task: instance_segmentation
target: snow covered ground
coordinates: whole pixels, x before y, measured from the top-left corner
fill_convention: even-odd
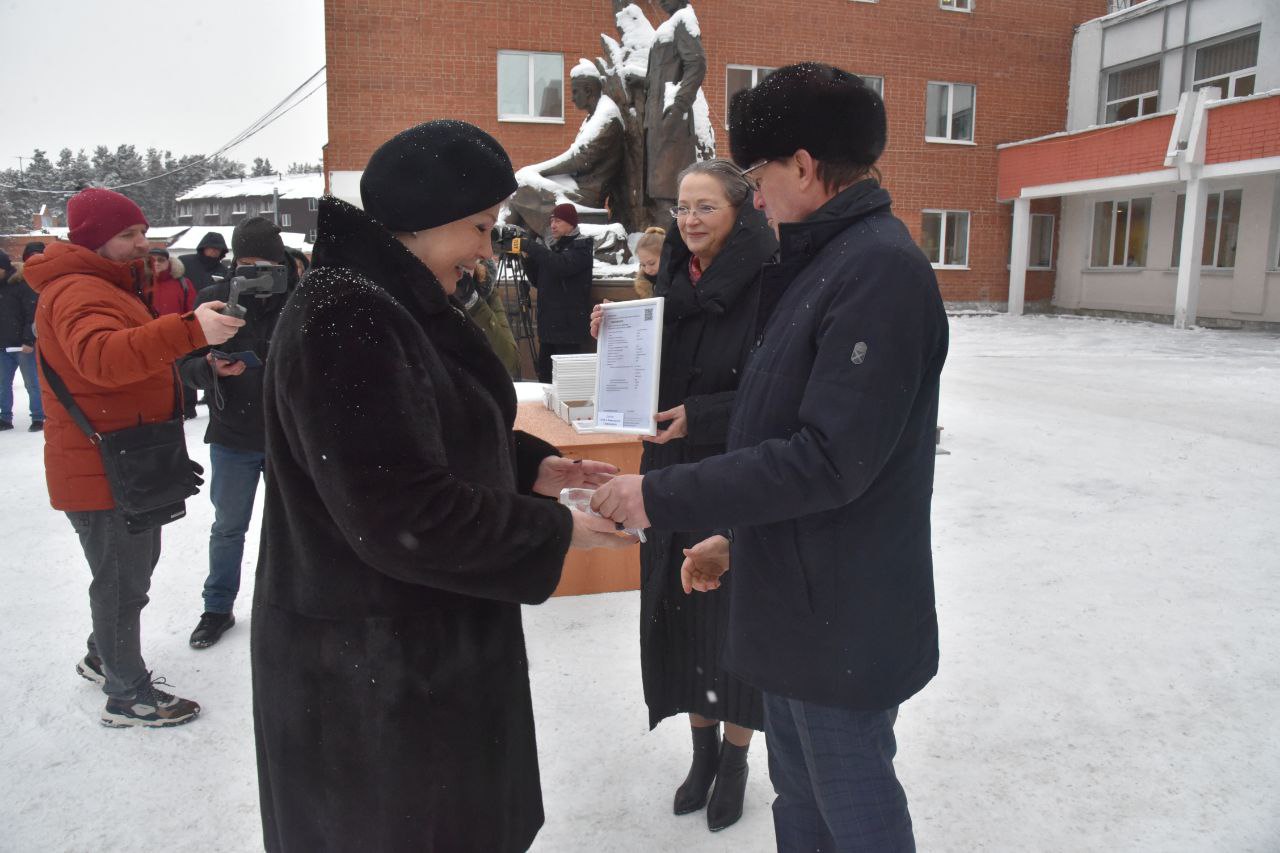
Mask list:
[[[899,764],[923,851],[1280,851],[1280,618],[1280,337],[1075,319],[955,317],[942,409],[946,455],[938,458],[934,540],[942,648],[941,675],[901,711]],[[143,623],[148,664],[206,709],[195,724],[164,731],[107,730],[96,723],[103,695],[73,672],[87,628],[87,569],[67,521],[46,506],[39,435],[26,435],[25,399],[18,381],[16,430],[0,435],[4,596],[0,596],[0,693],[7,699],[0,730],[0,851],[88,851],[162,845],[168,849],[244,851],[260,849],[248,678],[248,571],[238,625],[216,648],[196,653],[185,644],[199,614],[210,511],[205,496],[190,501],[191,516],[169,528]],[[669,800],[687,765],[688,733],[678,720],[647,732],[638,671],[636,594],[566,598],[526,610],[547,817],[537,851],[772,851],[764,739],[754,745],[746,816],[736,827],[711,836],[701,814],[675,818]],[[194,453],[205,458],[203,417],[188,426]]]

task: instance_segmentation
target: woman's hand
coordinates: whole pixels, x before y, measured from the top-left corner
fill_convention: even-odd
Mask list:
[[[674,439],[686,437],[688,424],[685,406],[682,404],[672,409],[655,414],[655,420],[659,422],[668,422],[666,427],[660,430],[656,436],[640,436],[643,441],[658,444],[664,444]]]
[[[534,493],[557,498],[564,488],[594,488],[607,482],[619,473],[619,469],[612,464],[591,460],[573,460],[562,457],[549,456],[543,459],[539,466],[538,475],[532,487]]]
[[[616,549],[628,547],[640,541],[633,535],[619,532],[614,522],[576,510],[571,510],[573,518],[573,530],[571,547],[578,549],[592,549],[601,548]]]
[[[730,543],[724,536],[714,535],[683,551],[685,558],[681,567],[681,582],[685,593],[689,594],[693,591],[707,592],[721,587],[720,577],[730,568]]]
[[[611,302],[611,300],[605,300],[594,306],[591,313],[589,330],[593,339],[598,339],[599,332],[602,324],[603,316],[603,310],[602,305]]]

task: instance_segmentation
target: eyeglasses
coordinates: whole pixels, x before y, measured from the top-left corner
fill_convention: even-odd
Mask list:
[[[692,214],[696,214],[699,219],[703,219],[713,214],[722,208],[704,204],[692,208],[680,206],[669,209],[671,216],[676,219],[682,219],[686,218]]]
[[[767,157],[754,163],[742,171],[743,176],[747,178],[753,189],[757,191],[760,189],[759,179],[751,177],[752,173],[773,161]]]

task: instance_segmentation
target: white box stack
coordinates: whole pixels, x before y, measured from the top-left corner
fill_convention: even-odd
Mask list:
[[[551,399],[548,408],[567,421],[583,416],[583,410],[589,406],[593,412],[594,406],[597,356],[595,353],[551,356],[552,368]]]

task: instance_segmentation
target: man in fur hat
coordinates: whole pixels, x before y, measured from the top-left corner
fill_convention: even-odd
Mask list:
[[[779,258],[763,269],[760,334],[737,391],[726,453],[700,462],[615,479],[598,490],[592,507],[626,527],[726,530],[688,550],[682,578],[686,591],[714,589],[731,565],[735,573],[724,667],[763,692],[778,850],[914,851],[911,817],[893,766],[896,744],[893,728],[900,704],[922,689],[938,670],[938,633],[933,591],[930,518],[940,374],[949,344],[947,321],[932,267],[895,215],[874,167],[887,142],[884,102],[855,75],[828,65],[804,63],[780,69],[730,103],[731,154],[756,184],[755,206],[764,210],[779,236]]]

